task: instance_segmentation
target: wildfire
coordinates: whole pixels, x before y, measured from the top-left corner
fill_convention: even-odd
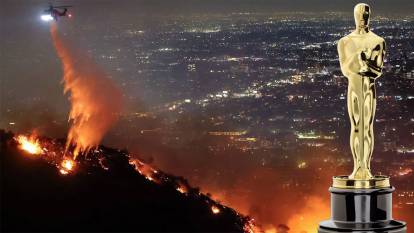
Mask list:
[[[65,175],[72,171],[73,171],[73,170],[75,166],[75,162],[72,160],[68,159],[64,159],[61,164],[61,169],[59,170],[61,174]]]
[[[13,138],[18,143],[18,147],[31,154],[36,154],[50,164],[57,168],[57,171],[63,176],[71,174],[75,172],[80,172],[80,170],[76,168],[78,165],[83,164],[85,160],[80,159],[78,162],[71,157],[72,153],[66,151],[64,144],[58,141],[51,140],[44,138],[37,138],[33,136],[19,135]],[[156,169],[149,164],[143,162],[138,159],[132,159],[129,154],[125,154],[129,159],[129,163],[134,169],[148,180],[161,185],[168,185],[169,187],[173,187],[180,193],[187,196],[190,195],[197,195],[204,199],[209,197],[203,194],[197,189],[193,189],[184,178],[172,176]],[[89,152],[88,157],[92,159],[86,161],[95,161],[99,163],[103,170],[109,170],[107,159],[105,156],[105,150],[97,149]],[[243,221],[243,230],[247,233],[255,233],[262,232],[259,227],[254,224],[253,219],[238,215]],[[217,202],[211,201],[213,202],[205,201],[209,206],[212,215],[218,215],[225,211]]]
[[[59,172],[63,175],[67,175],[69,172],[68,171],[64,169],[60,169]]]
[[[105,72],[98,67],[89,57],[70,47],[68,43],[61,37],[57,30],[56,24],[51,24],[51,35],[58,56],[62,63],[63,73],[64,93],[69,95],[71,106],[69,117],[70,126],[67,138],[66,151],[73,147],[73,152],[74,160],[81,153],[87,153],[97,147],[105,134],[117,120],[122,107],[122,95],[120,91]]]
[[[38,140],[33,138],[34,137],[28,137],[23,135],[19,135],[16,139],[19,144],[19,148],[31,154],[42,154],[43,152],[43,151]]]
[[[159,183],[159,181],[157,177],[158,171],[147,164],[141,162],[141,161],[133,159],[130,159],[129,164],[132,164],[130,165],[134,166],[135,170],[145,177],[148,180],[154,182]]]
[[[263,232],[255,223],[253,218],[252,218],[248,220],[244,227],[244,232],[247,233],[261,233]]]
[[[400,169],[402,170],[398,171],[397,175],[399,176],[403,176],[411,174],[413,171],[413,169],[411,168],[406,168],[404,169]]]
[[[179,186],[176,190],[181,193],[183,194],[187,193],[187,191],[185,187],[180,186],[180,188]]]
[[[306,202],[302,209],[299,209],[296,214],[295,214],[289,219],[288,224],[290,228],[291,232],[301,232],[316,233],[317,231],[318,223],[322,220],[329,218],[329,211],[330,213],[329,203],[326,203],[325,200],[317,196],[311,196]]]
[[[212,213],[215,214],[219,214],[221,212],[219,208],[217,206],[213,205],[211,208]]]
[[[63,160],[59,165],[59,160],[56,160],[56,157],[54,156],[56,153],[48,150],[48,145],[46,142],[43,149],[38,139],[33,136],[18,135],[15,139],[19,144],[19,148],[25,151],[30,154],[38,155],[42,155],[43,158],[53,164],[58,168],[60,173],[64,175],[68,174],[73,170],[75,166],[75,162],[73,160],[69,159],[63,159]]]
[[[66,159],[64,160],[63,160],[61,165],[63,165],[61,166],[67,170],[71,171],[75,165],[75,162],[72,161],[74,160]]]

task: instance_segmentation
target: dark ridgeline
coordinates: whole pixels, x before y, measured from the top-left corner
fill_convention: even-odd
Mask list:
[[[161,185],[149,181],[129,164],[128,159],[125,153],[101,147],[109,170],[105,170],[94,160],[82,160],[76,173],[66,176],[61,176],[54,165],[34,156],[27,156],[17,148],[16,143],[12,139],[13,135],[0,130],[1,191],[1,231],[158,231],[193,232],[197,231],[210,232],[242,232],[248,218],[240,216],[233,210],[220,205],[211,200],[208,196],[199,194],[197,189],[191,189],[185,195],[178,192],[174,186],[179,178],[162,173],[166,181]],[[216,204],[222,211],[218,214],[213,214],[211,210],[212,204]]]

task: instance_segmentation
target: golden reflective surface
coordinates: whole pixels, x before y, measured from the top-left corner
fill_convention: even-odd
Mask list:
[[[365,180],[350,179],[349,176],[337,176],[333,178],[333,187],[338,188],[353,188],[358,189],[379,188],[386,188],[390,187],[390,184],[389,177],[385,176],[374,176],[373,178]]]
[[[375,80],[381,76],[385,53],[385,40],[369,30],[369,25],[371,12],[370,7],[366,4],[360,3],[355,6],[354,10],[354,14],[356,29],[351,33],[339,40],[338,45],[338,51],[340,64],[342,73],[347,77],[348,81],[347,103],[349,116],[351,124],[350,143],[351,151],[353,156],[354,164],[353,172],[348,178],[347,187],[360,188],[371,187],[371,184],[375,184],[376,177],[371,174],[370,163],[374,146],[374,139],[373,126],[376,104]],[[343,186],[340,181],[335,182],[334,177],[334,185]],[[343,177],[339,180],[343,181]]]

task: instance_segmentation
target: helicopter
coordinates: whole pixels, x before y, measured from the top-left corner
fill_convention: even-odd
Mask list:
[[[72,7],[73,6],[66,5],[58,6],[54,6],[51,4],[49,4],[49,8],[45,10],[43,15],[41,15],[41,19],[45,21],[48,21],[53,20],[57,21],[59,17],[65,17],[65,16],[70,18],[73,16],[69,13],[68,12],[68,8]],[[64,10],[59,10],[62,9]]]

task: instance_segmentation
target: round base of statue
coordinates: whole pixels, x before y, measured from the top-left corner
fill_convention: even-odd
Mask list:
[[[319,226],[318,233],[351,232],[375,233],[379,232],[384,233],[406,233],[406,224],[392,219],[392,193],[395,188],[388,186],[390,187],[360,188],[352,188],[332,187],[328,190],[331,192],[331,219],[321,222]],[[334,184],[343,184],[340,182],[335,182],[335,179],[345,179],[345,177],[334,177]],[[377,181],[384,185],[382,177],[377,177]],[[354,181],[349,181],[350,184]]]

